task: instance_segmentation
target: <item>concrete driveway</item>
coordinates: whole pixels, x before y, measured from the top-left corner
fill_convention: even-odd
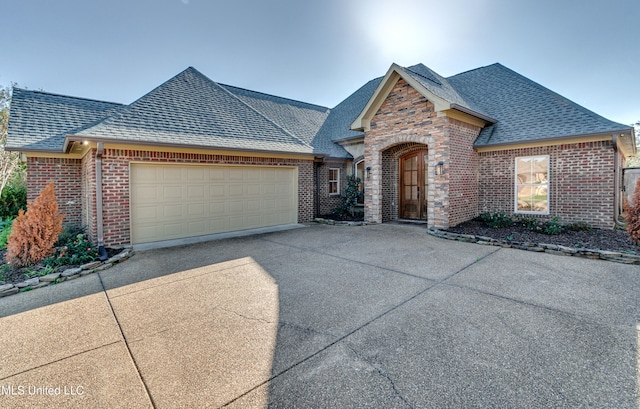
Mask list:
[[[59,285],[0,299],[0,407],[155,407],[159,408],[250,407],[316,408],[409,407],[557,407],[638,408],[639,376],[640,267],[448,241],[428,236],[422,226],[385,224],[365,227],[313,226],[293,230],[136,253],[130,260],[111,269]]]

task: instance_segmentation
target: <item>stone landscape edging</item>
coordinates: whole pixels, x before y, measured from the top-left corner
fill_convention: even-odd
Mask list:
[[[363,226],[367,225],[367,222],[363,221],[338,221],[330,219],[319,218],[315,218],[314,221],[320,224],[334,225],[347,226]]]
[[[132,249],[127,248],[105,261],[96,261],[85,264],[78,267],[66,269],[62,273],[58,272],[39,277],[33,277],[19,283],[12,284],[10,283],[0,285],[0,298],[16,294],[20,292],[29,291],[36,289],[45,287],[74,279],[97,272],[105,270],[111,267],[115,264],[124,261],[133,255]]]
[[[432,227],[427,229],[428,234],[437,237],[452,240],[474,243],[484,245],[500,246],[506,248],[512,248],[536,252],[543,252],[558,255],[579,257],[593,259],[597,259],[626,264],[640,265],[640,255],[625,253],[623,252],[581,248],[573,248],[565,246],[552,244],[519,242],[494,239],[490,237],[456,233],[440,230]]]

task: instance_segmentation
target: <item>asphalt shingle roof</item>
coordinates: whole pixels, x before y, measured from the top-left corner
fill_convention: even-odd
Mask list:
[[[364,133],[351,130],[350,126],[369,101],[383,77],[376,78],[368,82],[332,109],[217,83],[190,67],[131,104],[125,105],[19,89],[13,90],[7,148],[14,150],[33,150],[62,151],[65,135],[75,135],[124,141],[201,147],[320,154],[338,158],[351,158],[350,154],[336,142],[362,137]],[[444,78],[421,63],[403,70],[433,94],[468,110],[496,119],[497,123],[483,128],[474,146],[494,145],[627,129],[631,127],[610,121],[559,95],[499,64],[495,64]]]
[[[498,120],[496,124],[484,128],[475,142],[475,146],[496,145],[507,143],[527,142],[535,140],[629,129],[629,125],[623,125],[606,119],[525,77],[499,64],[493,64],[446,78],[463,98],[478,106],[486,114]]]
[[[128,106],[117,114],[78,133],[84,136],[113,139],[125,141],[251,150],[305,153],[312,153],[312,147],[301,138],[291,133],[248,105],[225,88],[209,79],[194,69],[190,67]]]
[[[66,135],[72,134],[88,124],[97,122],[125,107],[119,104],[65,96],[42,92],[14,88],[12,94],[7,147],[8,149],[39,150],[61,150]]]

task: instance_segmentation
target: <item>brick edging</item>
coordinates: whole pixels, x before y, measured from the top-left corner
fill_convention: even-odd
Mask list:
[[[19,283],[13,284],[4,284],[0,285],[0,298],[16,294],[20,292],[29,291],[40,288],[45,287],[74,279],[97,272],[105,270],[111,267],[115,264],[123,261],[129,258],[134,252],[130,249],[125,249],[116,255],[103,262],[99,261],[88,263],[78,267],[67,269],[62,272],[58,272],[40,277],[34,277]]]
[[[640,255],[624,253],[620,252],[581,248],[573,248],[560,245],[541,243],[534,243],[507,241],[494,239],[489,237],[455,233],[440,230],[433,228],[428,228],[427,233],[433,236],[445,239],[474,243],[484,245],[501,246],[499,247],[509,248],[567,256],[579,257],[593,259],[597,259],[625,264],[640,265]]]

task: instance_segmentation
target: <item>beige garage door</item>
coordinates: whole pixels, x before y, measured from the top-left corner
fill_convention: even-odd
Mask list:
[[[297,170],[292,168],[245,166],[154,165],[141,164],[131,164],[131,224],[133,244],[226,232],[293,223],[297,223]]]

